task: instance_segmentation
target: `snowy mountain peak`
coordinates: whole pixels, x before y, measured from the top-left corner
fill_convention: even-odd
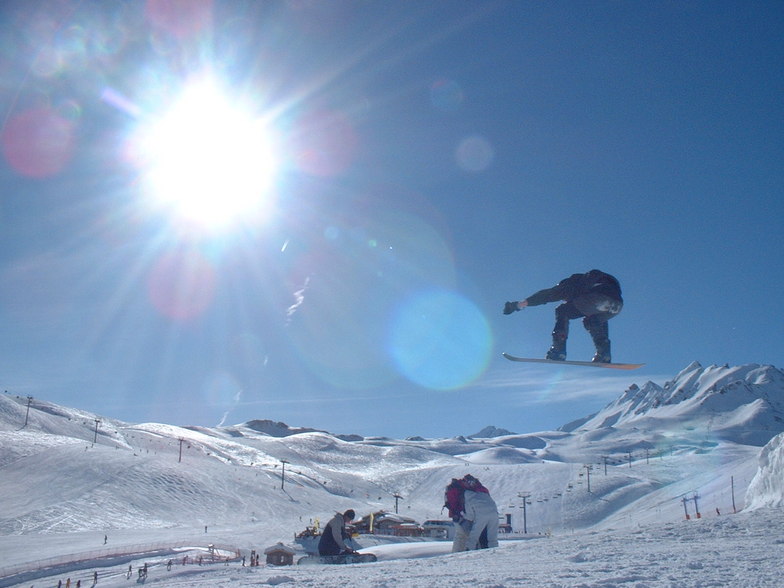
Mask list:
[[[283,437],[306,432],[314,432],[316,429],[296,427],[298,428],[289,427],[286,423],[273,421],[266,419],[253,419],[243,425],[255,431],[267,434],[273,437]]]
[[[478,432],[474,434],[469,436],[469,438],[492,438],[511,435],[515,435],[516,433],[500,428],[491,425],[484,428]]]
[[[676,380],[692,372],[702,370],[703,368],[700,362],[695,360],[693,361],[676,376]]]
[[[291,427],[285,423],[279,421],[277,422],[267,419],[254,419],[243,424],[225,428],[227,433],[234,436],[244,436],[248,430],[273,437],[285,437],[305,433],[321,433],[330,434],[337,438],[346,441],[360,441],[364,438],[358,435],[350,434],[345,435],[335,434],[322,430],[304,427]]]
[[[784,429],[784,372],[772,366],[752,364],[731,367],[727,365],[703,367],[699,362],[693,362],[662,387],[650,381],[643,386],[632,385],[618,398],[580,425],[580,430],[586,431],[610,428],[621,429],[633,427],[639,429],[666,430],[669,423],[679,422],[678,429],[707,428],[715,437],[763,446],[773,436]]]

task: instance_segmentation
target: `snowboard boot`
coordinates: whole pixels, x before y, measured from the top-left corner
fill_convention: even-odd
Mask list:
[[[584,325],[589,332],[595,346],[596,352],[591,361],[595,363],[611,363],[611,347],[608,335],[608,326],[606,321],[602,321],[590,320],[594,317],[587,317],[584,321]]]
[[[556,361],[564,361],[566,358],[566,336],[563,332],[553,331],[552,336],[552,344],[544,359]]]
[[[597,350],[593,357],[591,361],[594,363],[611,363],[610,342],[609,340],[606,340],[606,344],[601,347],[602,348],[597,347]]]
[[[566,354],[564,350],[560,349],[555,346],[551,346],[551,347],[546,354],[545,359],[555,361],[564,361],[566,358]]]

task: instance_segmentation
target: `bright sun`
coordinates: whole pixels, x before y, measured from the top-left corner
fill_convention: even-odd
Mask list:
[[[177,219],[204,230],[224,230],[238,222],[257,217],[270,206],[270,193],[277,165],[271,136],[263,120],[238,107],[212,82],[202,81],[187,87],[177,102],[161,117],[147,122],[141,130],[137,146],[144,163],[147,194],[156,208],[162,208]]]

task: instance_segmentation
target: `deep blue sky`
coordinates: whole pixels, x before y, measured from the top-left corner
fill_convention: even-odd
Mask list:
[[[0,371],[3,389],[91,410],[123,420],[211,426],[265,418],[342,433],[400,437],[468,435],[490,424],[520,432],[550,429],[597,410],[632,383],[664,382],[689,364],[783,363],[782,164],[784,5],[780,2],[317,2],[294,0],[287,2],[184,2],[172,20],[157,2],[3,2],[0,83],[3,129],[0,168]],[[168,109],[193,77],[207,71],[229,89],[236,101],[263,118],[278,136],[275,184],[263,197],[272,210],[263,220],[247,219],[216,235],[187,229],[148,204],[144,155],[132,146],[135,131]],[[630,373],[508,363],[499,353],[541,357],[548,347],[555,304],[502,316],[502,305],[593,267],[617,275],[627,304],[610,326],[615,361],[646,362],[646,368]],[[589,360],[593,348],[577,320],[573,323],[568,358]],[[200,129],[212,111],[192,123]]]

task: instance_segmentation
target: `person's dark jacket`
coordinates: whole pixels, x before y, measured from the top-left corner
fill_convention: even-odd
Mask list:
[[[324,529],[321,536],[318,547],[319,555],[337,555],[343,553],[349,549],[345,543],[349,536],[346,528],[343,514],[337,513],[329,522]]]
[[[536,306],[557,301],[571,301],[580,296],[590,293],[601,293],[614,300],[622,302],[621,289],[619,282],[616,278],[599,270],[594,270],[581,274],[574,274],[560,282],[552,288],[541,290],[527,298],[528,306]]]

